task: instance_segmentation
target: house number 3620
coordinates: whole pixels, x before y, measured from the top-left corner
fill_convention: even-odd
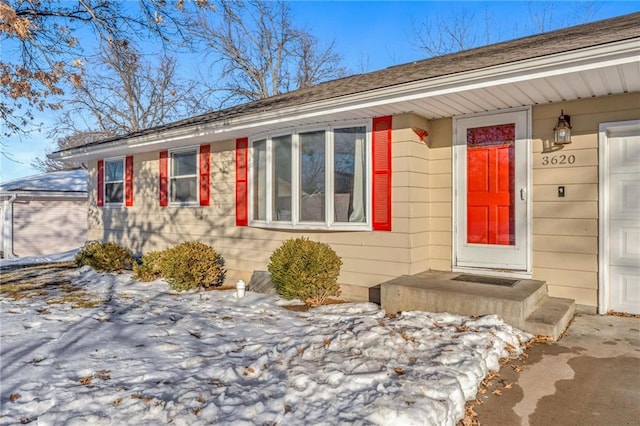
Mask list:
[[[572,155],[562,155],[542,156],[542,166],[551,165],[559,165],[570,164],[570,165],[574,164],[576,160],[575,155],[571,154]]]

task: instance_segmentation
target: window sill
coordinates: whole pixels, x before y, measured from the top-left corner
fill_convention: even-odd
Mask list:
[[[182,203],[170,203],[169,202],[168,207],[201,207],[199,203],[200,202],[184,202]]]
[[[313,231],[336,232],[351,232],[355,231],[360,232],[367,232],[372,231],[372,227],[368,224],[337,224],[335,223],[330,225],[318,223],[299,223],[295,224],[289,223],[281,223],[275,222],[269,223],[258,221],[251,221],[248,226],[255,228],[284,230],[295,231]]]

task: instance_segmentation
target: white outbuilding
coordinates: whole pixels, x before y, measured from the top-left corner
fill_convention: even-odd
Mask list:
[[[45,173],[12,180],[0,184],[0,253],[2,258],[8,258],[42,255],[67,251],[82,246],[86,240],[87,230],[87,171],[83,169]]]

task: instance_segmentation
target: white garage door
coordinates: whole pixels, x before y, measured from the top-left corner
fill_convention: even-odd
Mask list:
[[[606,193],[603,201],[605,210],[602,219],[604,223],[603,269],[604,293],[608,295],[608,309],[621,312],[640,314],[640,121],[622,123],[613,123],[604,129],[603,139],[605,154],[605,181]]]

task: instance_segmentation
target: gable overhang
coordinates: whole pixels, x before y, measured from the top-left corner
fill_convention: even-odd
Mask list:
[[[14,191],[0,191],[0,200],[8,199],[12,198],[33,200],[36,199],[87,199],[89,194],[85,191],[32,191],[16,190]]]
[[[627,93],[640,92],[640,38],[626,40],[474,70],[395,85],[369,91],[215,121],[188,125],[132,137],[127,137],[104,143],[53,153],[52,158],[62,160],[85,161],[119,155],[127,155],[205,143],[212,143],[297,127],[337,121],[358,120],[379,116],[413,113],[431,119],[534,105]]]

